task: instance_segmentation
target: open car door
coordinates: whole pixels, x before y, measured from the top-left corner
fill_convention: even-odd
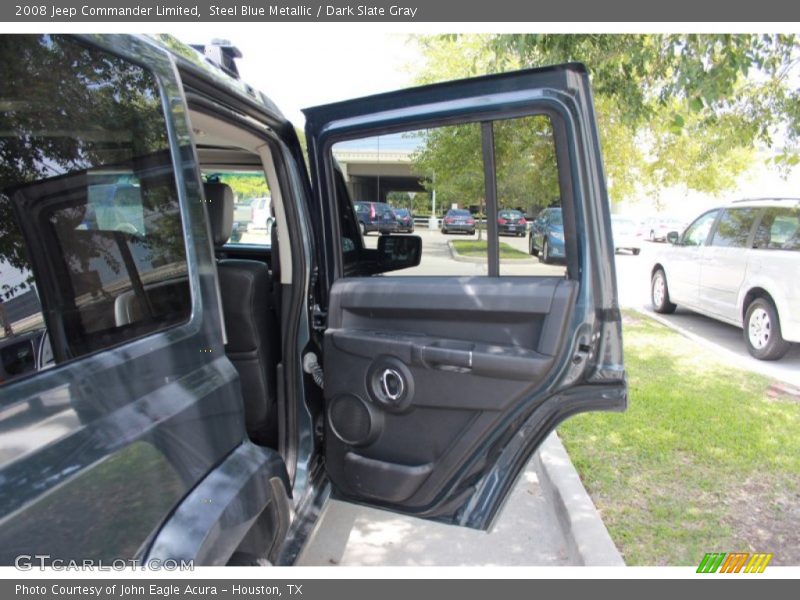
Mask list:
[[[565,65],[433,85],[307,109],[307,136],[317,205],[315,219],[323,262],[319,266],[318,321],[324,331],[325,462],[336,497],[420,517],[486,530],[533,452],[558,423],[575,413],[593,410],[624,410],[627,403],[608,202],[588,75],[582,64]],[[485,204],[488,245],[485,275],[453,275],[415,270],[413,275],[379,274],[382,254],[396,247],[413,256],[414,244],[394,243],[400,236],[389,235],[378,243],[377,255],[360,240],[353,241],[351,204],[355,200],[334,157],[334,145],[374,136],[408,136],[407,131],[429,132],[438,127],[469,127],[473,128],[483,175],[479,200]],[[559,202],[563,217],[563,237],[557,249],[557,232],[545,252],[562,252],[563,272],[503,275],[498,240],[498,148],[496,136],[528,117],[546,117],[550,127]],[[437,173],[417,173],[429,190],[436,190]],[[362,270],[347,255],[373,253]],[[421,157],[433,136],[424,137],[411,157]],[[434,243],[439,230],[420,232],[424,244]],[[385,201],[386,189],[378,183],[376,200]],[[390,256],[384,271],[396,269]]]

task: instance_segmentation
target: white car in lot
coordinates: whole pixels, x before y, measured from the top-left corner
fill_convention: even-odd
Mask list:
[[[642,244],[643,236],[642,230],[634,219],[629,218],[616,215],[611,215],[612,234],[614,242],[615,253],[621,250],[627,250],[636,256],[640,253]]]
[[[800,199],[769,198],[754,200],[742,200],[705,212],[692,222],[682,234],[669,232],[669,244],[657,255],[651,270],[651,298],[654,309],[661,313],[673,313],[677,304],[711,317],[743,328],[743,336],[749,352],[760,360],[778,360],[788,351],[791,342],[800,342]]]

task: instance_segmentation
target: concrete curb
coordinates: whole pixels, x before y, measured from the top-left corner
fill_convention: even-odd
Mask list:
[[[560,439],[554,430],[542,444],[534,457],[536,469],[540,477],[540,484],[544,493],[554,508],[567,541],[568,551],[575,563],[586,566],[625,566],[625,562],[610,536],[596,508],[584,487]]]

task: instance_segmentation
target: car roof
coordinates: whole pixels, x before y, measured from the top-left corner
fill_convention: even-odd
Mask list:
[[[762,197],[764,198],[742,199],[735,200],[723,206],[722,208],[743,207],[791,207],[793,206],[800,207],[800,198],[782,197]]]
[[[293,129],[293,127],[273,101],[263,93],[239,78],[232,75],[224,70],[221,65],[215,64],[210,58],[193,47],[184,43],[171,34],[126,34],[120,37],[135,37],[168,53],[174,57],[176,65],[181,72],[184,86],[194,88],[199,81],[223,89],[240,102],[238,109],[245,113],[255,111],[266,118],[272,128],[280,134],[285,129]],[[92,43],[92,36],[81,34],[77,35]],[[108,40],[113,43],[114,36],[108,36]],[[201,84],[200,88],[206,87]]]

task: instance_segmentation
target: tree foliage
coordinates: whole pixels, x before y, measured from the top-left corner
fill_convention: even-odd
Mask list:
[[[236,203],[246,203],[253,199],[265,197],[270,195],[269,188],[263,173],[237,172],[226,173],[218,174],[217,178],[220,182],[230,186],[233,192]]]
[[[773,162],[786,169],[800,162],[800,94],[797,83],[798,38],[792,35],[700,35],[690,34],[619,35],[603,34],[573,35],[515,35],[486,34],[480,35],[443,35],[415,37],[425,59],[416,76],[419,84],[573,61],[583,62],[590,71],[609,187],[613,201],[628,198],[644,191],[654,192],[676,184],[699,192],[720,193],[734,187],[738,176],[755,162],[758,148],[770,149]],[[455,143],[451,140],[446,150],[452,151]],[[473,142],[465,136],[463,146]]]
[[[518,208],[531,213],[550,205],[559,198],[555,150],[549,118],[541,115],[526,118],[494,121],[493,126],[498,204],[500,208]],[[470,123],[428,130],[423,137],[423,144],[412,157],[415,170],[428,190],[436,189],[439,206],[442,210],[454,203],[462,207],[483,206],[485,188],[480,124]]]

